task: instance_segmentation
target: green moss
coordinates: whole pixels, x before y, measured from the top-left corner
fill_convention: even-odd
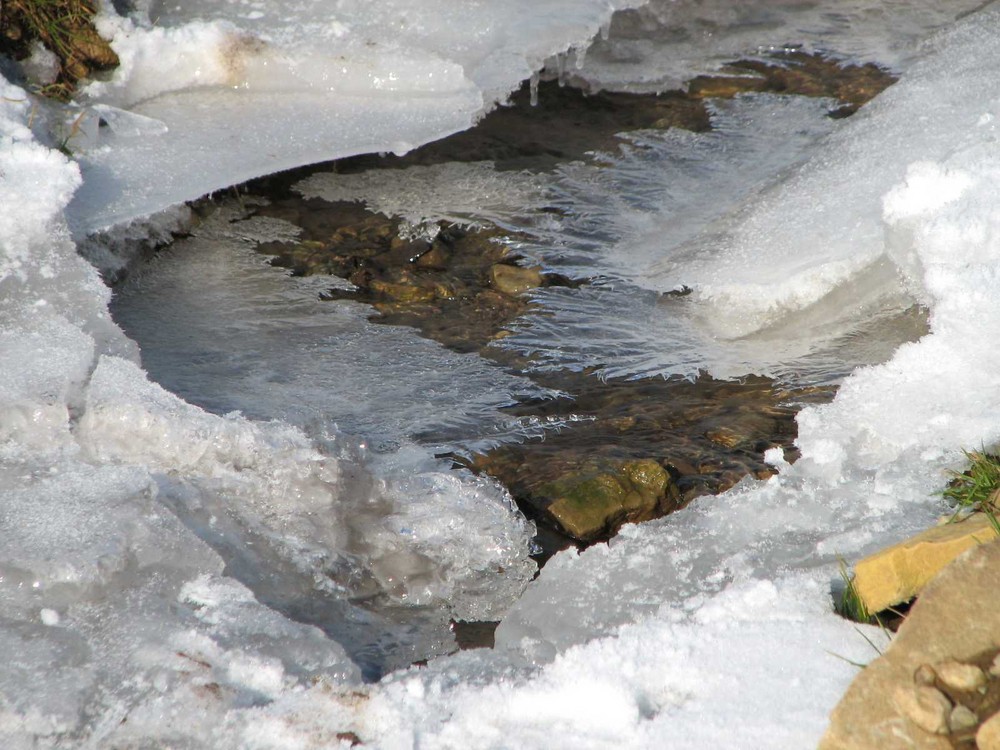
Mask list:
[[[641,520],[651,517],[670,486],[669,474],[653,459],[642,459],[618,464],[610,463],[570,473],[541,487],[538,494],[552,499],[546,510],[566,532],[579,539],[591,539],[611,531],[623,522],[631,520]]]

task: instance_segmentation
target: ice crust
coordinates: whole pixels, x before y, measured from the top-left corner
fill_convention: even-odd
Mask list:
[[[682,86],[694,76],[717,71],[731,61],[791,50],[833,55],[860,62],[873,62],[897,71],[905,70],[919,54],[920,44],[930,30],[950,23],[984,4],[978,0],[966,0],[944,4],[926,0],[845,0],[834,6],[814,0],[754,0],[738,3],[722,0],[651,0],[641,6],[618,14],[584,55],[574,51],[549,64],[549,72],[567,81],[578,82],[592,88],[635,91],[661,91]]]
[[[1000,291],[1000,161],[996,149],[1000,6],[993,4],[934,38],[905,79],[867,113],[833,135],[815,159],[724,225],[717,255],[662,266],[656,284],[696,283],[692,302],[728,336],[773,323],[845,286],[861,270],[883,260],[899,270],[897,285],[929,308],[931,333],[882,365],[856,371],[828,406],[808,408],[799,416],[801,459],[767,482],[752,481],[655,523],[628,528],[609,544],[556,556],[497,630],[498,649],[440,658],[364,687],[356,658],[320,628],[289,618],[299,592],[335,594],[353,581],[332,553],[351,531],[333,504],[338,488],[371,482],[347,457],[331,455],[293,424],[210,414],[151,383],[138,364],[137,352],[108,317],[108,290],[77,253],[70,236],[157,210],[189,194],[240,179],[245,167],[207,158],[228,150],[220,135],[233,113],[212,88],[131,100],[127,85],[106,95],[167,127],[121,115],[123,134],[79,156],[85,185],[69,209],[78,167],[32,138],[26,94],[0,82],[0,581],[0,741],[10,748],[163,746],[230,748],[347,748],[352,732],[374,747],[803,747],[817,742],[832,706],[855,672],[846,662],[875,656],[853,626],[831,615],[829,591],[838,555],[855,556],[928,523],[944,508],[935,494],[962,450],[1000,441],[1000,357],[987,345],[1000,327],[995,301]],[[454,529],[413,523],[422,544],[400,545],[399,527],[373,539],[371,574],[388,596],[451,597],[463,587],[471,592],[464,615],[491,614],[478,595],[482,573],[516,549],[519,522],[498,497],[486,505],[515,542],[499,551],[473,545],[453,562],[467,577],[426,583],[411,556],[448,554],[453,537],[472,533],[492,489],[405,465],[365,498],[397,509],[386,523],[427,521],[436,494],[468,510]],[[528,64],[584,38],[606,18],[606,4],[534,3],[537,34],[523,40],[496,30],[456,55],[468,84],[421,97],[391,96],[391,106],[419,114],[392,135],[365,129],[378,148],[460,126],[480,108],[493,75]],[[163,12],[165,34],[193,33],[213,56],[230,23],[205,2],[171,26],[170,8],[149,4],[146,13]],[[518,17],[505,7],[459,3],[420,39],[449,41],[449,25]],[[330,42],[377,25],[370,6],[341,4],[327,31]],[[117,22],[123,51],[157,41],[139,15]],[[264,118],[280,131],[303,112],[277,92],[250,97],[286,117]],[[244,21],[271,25],[273,6],[247,3],[233,13]],[[195,129],[197,104],[210,104],[202,139],[166,118],[171,111]],[[285,37],[264,40],[268,50],[315,32],[297,18]],[[267,168],[310,157],[316,144],[297,143]],[[388,112],[368,91],[360,114],[380,118]],[[441,122],[454,97],[468,105],[449,125]],[[205,174],[175,176],[195,162]],[[348,129],[335,144],[358,144]],[[406,7],[378,6],[406,19]],[[499,527],[487,518],[483,537]]]
[[[262,174],[352,154],[388,151],[399,153],[464,128],[506,96],[555,52],[586,44],[614,9],[628,4],[627,0],[549,0],[541,7],[527,0],[504,4],[450,1],[436,6],[432,15],[399,0],[335,2],[316,0],[287,3],[235,4],[216,0],[182,3],[143,3],[125,19],[107,7],[99,26],[121,59],[121,66],[110,81],[92,83],[83,93],[83,110],[67,113],[66,121],[76,124],[67,144],[75,153],[85,180],[66,212],[73,234],[79,238]]]

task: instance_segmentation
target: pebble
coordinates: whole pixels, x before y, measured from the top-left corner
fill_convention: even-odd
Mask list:
[[[975,712],[963,705],[959,704],[954,707],[951,712],[948,719],[948,727],[953,732],[957,732],[977,726],[980,722]]]
[[[937,675],[933,667],[929,664],[921,664],[913,674],[914,683],[918,685],[933,686],[937,677]]]
[[[976,734],[976,745],[979,750],[1000,750],[1000,713],[997,713],[985,721],[980,727]]]
[[[903,714],[923,730],[933,734],[947,734],[949,730],[948,719],[952,709],[951,703],[945,695],[935,688],[924,685],[919,685],[911,688],[905,687],[898,687],[894,696],[896,705]]]
[[[998,653],[994,659],[989,669],[990,675],[1000,677],[1000,653]]]
[[[935,664],[935,671],[943,684],[955,690],[964,691],[973,691],[978,690],[987,684],[987,678],[985,674],[979,667],[953,660],[949,660]]]

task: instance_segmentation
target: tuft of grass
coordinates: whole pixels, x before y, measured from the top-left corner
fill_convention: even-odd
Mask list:
[[[963,472],[951,472],[952,478],[947,487],[943,492],[943,496],[961,509],[970,509],[992,512],[991,501],[993,495],[1000,486],[1000,456],[982,451],[964,451],[970,467]]]
[[[118,58],[107,42],[97,32],[93,22],[96,6],[93,0],[3,0],[0,4],[0,52],[20,61],[29,55],[34,42],[39,42],[59,58],[60,70],[55,82],[40,89],[42,95],[64,100],[70,99],[78,81],[89,76],[93,71],[118,66]]]
[[[841,616],[852,621],[862,623],[871,623],[872,617],[856,589],[853,578],[850,574],[846,563],[843,559],[838,557],[839,571],[844,587],[842,594],[835,604],[835,610]]]

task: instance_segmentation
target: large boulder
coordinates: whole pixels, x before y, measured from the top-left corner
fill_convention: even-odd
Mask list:
[[[944,569],[926,587],[886,651],[860,673],[832,714],[830,724],[819,746],[823,750],[952,750],[955,741],[971,743],[975,737],[981,747],[988,746],[998,729],[997,711],[1000,705],[1000,673],[996,657],[1000,643],[1000,543],[977,544]]]

